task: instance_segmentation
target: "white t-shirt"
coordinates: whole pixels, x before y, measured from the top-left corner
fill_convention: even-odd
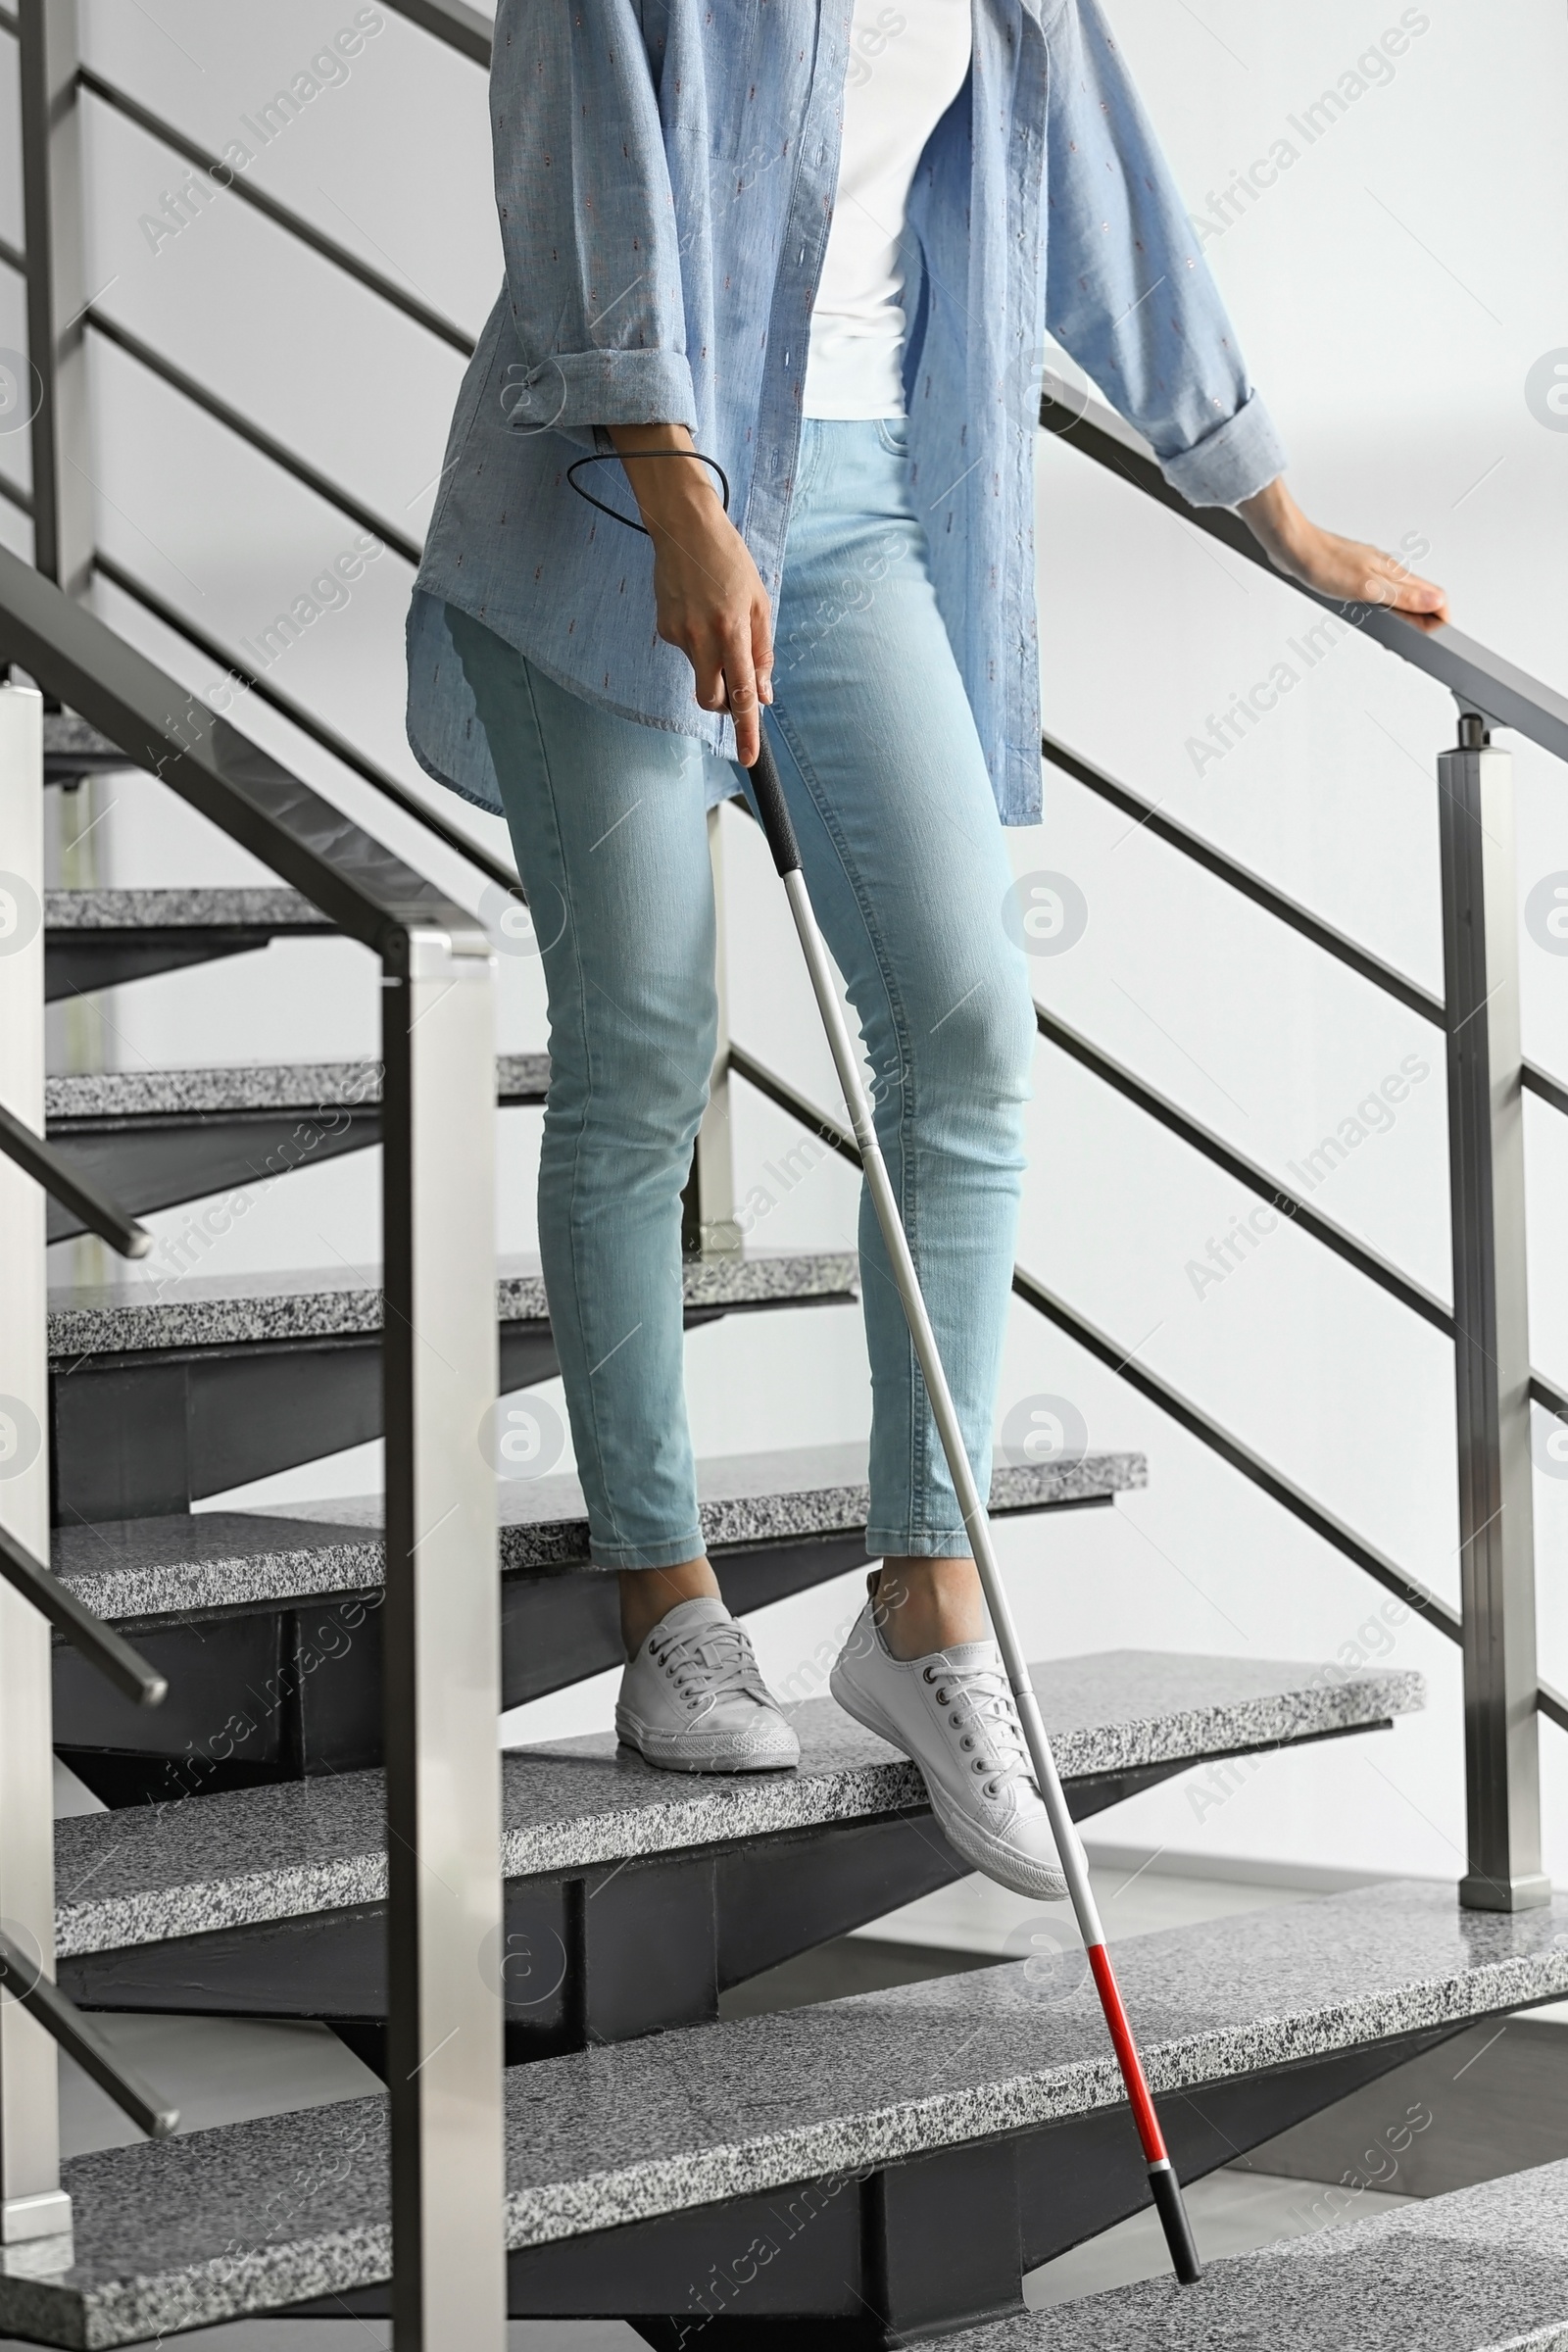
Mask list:
[[[901,301],[906,265],[900,247],[914,171],[931,131],[962,86],[971,55],[971,0],[855,0],[844,106],[843,137],[834,211],[811,322],[803,408],[807,417],[870,418],[904,414],[901,366],[906,319]]]

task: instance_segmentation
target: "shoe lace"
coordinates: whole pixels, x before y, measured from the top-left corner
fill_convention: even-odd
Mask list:
[[[730,1696],[749,1695],[766,1704],[767,1694],[745,1629],[732,1620],[711,1623],[689,1631],[665,1633],[657,1627],[649,1642],[650,1655],[673,1680],[678,1695],[690,1709],[702,1705],[706,1711]]]
[[[971,1769],[986,1776],[985,1793],[994,1798],[1003,1787],[1021,1777],[1037,1787],[1012,1692],[1000,1664],[959,1668],[944,1658],[923,1669],[925,1682],[934,1686],[935,1702],[944,1709],[963,1747],[977,1746]]]

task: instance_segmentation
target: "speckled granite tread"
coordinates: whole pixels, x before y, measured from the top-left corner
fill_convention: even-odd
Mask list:
[[[1568,2345],[1568,2163],[1557,2163],[1420,2202],[1393,2213],[1213,2262],[1196,2287],[1183,2289],[1163,2279],[1107,2291],[1075,2303],[944,2337],[945,2352],[1340,2352],[1373,2346],[1380,2352],[1560,2352]]]
[[[305,1108],[323,1109],[380,1103],[381,1066],[373,1062],[330,1062],[59,1075],[45,1079],[45,1108],[52,1131],[69,1122]],[[497,1056],[497,1097],[501,1103],[543,1102],[549,1081],[549,1055],[533,1054]]]
[[[87,753],[124,757],[114,744],[73,710],[44,711],[42,726],[45,753],[67,754]],[[140,763],[126,759],[127,766]]]
[[[381,1900],[385,1891],[381,1774],[362,1772],[64,1820],[56,1825],[57,1936],[61,1955],[74,1956]],[[680,1777],[651,1770],[605,1733],[526,1748],[504,1759],[504,1868],[509,1879],[715,1844],[924,1805],[915,1768],[822,1696],[790,1708],[804,1748],[799,1771],[764,1775]],[[1123,1650],[1038,1665],[1034,1673],[1063,1777],[1070,1783],[1153,1763],[1183,1762],[1376,1724],[1423,1705],[1422,1678],[1405,1670],[1350,1676],[1303,1665]]]
[[[103,888],[49,891],[45,893],[45,930],[111,931],[221,927],[268,928],[277,930],[332,931],[336,926],[300,892],[278,885],[252,887],[198,887],[147,889]]]
[[[1093,1992],[1069,1957],[988,1968],[832,2003],[604,2046],[514,2069],[507,2076],[508,2240],[518,2248],[812,2180],[1118,2104],[1121,2089]],[[75,2215],[74,2268],[49,2279],[0,2278],[0,2327],[55,2343],[110,2346],[384,2279],[389,2269],[383,2099],[375,2097],[79,2158],[63,2169]],[[1118,1973],[1155,2091],[1201,2084],[1424,2028],[1504,2011],[1568,1992],[1568,1901],[1519,1915],[1460,1914],[1449,1888],[1398,1883],[1127,1940]]]
[[[382,1314],[378,1268],[367,1267],[222,1278],[172,1275],[93,1289],[60,1290],[50,1296],[49,1348],[58,1361],[88,1354],[365,1334],[380,1331]],[[737,1307],[856,1298],[859,1281],[853,1251],[758,1251],[687,1259],[683,1264],[683,1289],[687,1307]],[[535,1260],[502,1260],[497,1279],[498,1315],[503,1322],[545,1320],[547,1312],[543,1280]]]
[[[122,1623],[378,1587],[384,1576],[381,1499],[372,1497],[58,1527],[53,1537],[52,1567],[99,1615]],[[698,1464],[701,1520],[709,1548],[852,1531],[865,1527],[869,1502],[864,1445],[841,1445],[706,1459]],[[500,1484],[501,1562],[504,1573],[570,1571],[589,1567],[589,1531],[582,1492],[574,1475]],[[998,1465],[990,1504],[999,1515],[1024,1513],[1141,1488],[1148,1482],[1144,1456],[1107,1453],[1061,1465]]]

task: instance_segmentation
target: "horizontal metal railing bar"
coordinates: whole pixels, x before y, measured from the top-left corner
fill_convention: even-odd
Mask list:
[[[74,1649],[132,1703],[145,1709],[160,1706],[168,1692],[168,1680],[115,1630],[104,1622],[42,1563],[8,1530],[0,1525],[0,1577],[32,1605]]]
[[[462,4],[462,0],[386,0],[386,4],[394,11],[471,61],[489,70],[493,43],[493,23],[478,11]]]
[[[1239,514],[1223,508],[1194,508],[1167,482],[1145,443],[1111,411],[1092,401],[1076,416],[1068,403],[1042,401],[1040,423],[1143,493],[1323,609],[1335,614],[1452,693],[1464,709],[1475,710],[1530,738],[1556,758],[1568,760],[1568,697],[1448,624],[1428,631],[1389,608],[1332,600],[1278,572]]]
[[[1277,888],[1255,874],[1076,752],[1049,735],[1042,737],[1043,757],[1134,820],[1136,825],[1177,851],[1422,1017],[1442,1026],[1446,1014],[1443,1002]]]
[[[1568,1086],[1535,1064],[1525,1061],[1522,1065],[1522,1083],[1524,1088],[1561,1113],[1568,1116]]]
[[[100,552],[95,560],[97,570],[110,582],[136,601],[163,623],[225,668],[268,704],[475,867],[511,893],[521,891],[515,872],[374,762],[344,736],[289,695],[236,662],[224,648],[118,563]]]
[[[260,426],[198,382],[124,326],[93,308],[84,313],[86,324],[239,437],[327,504],[373,534],[416,567],[422,554],[420,546]]]
[[[0,30],[18,38],[20,33],[19,21],[17,14],[9,8],[0,6]]]
[[[780,1077],[731,1040],[726,1056],[727,1068],[811,1132],[840,1156],[858,1169],[861,1165],[860,1154],[852,1135]]]
[[[24,253],[21,248],[14,246],[6,239],[0,237],[0,262],[22,276],[26,275],[26,265]]]
[[[16,662],[46,691],[125,752],[128,764],[148,768],[312,902],[339,928],[381,954],[398,954],[409,932],[443,931],[459,955],[489,955],[489,944],[476,918],[160,668],[102,620],[10,552],[0,547],[0,659]]]
[[[0,496],[30,517],[33,513],[33,500],[28,492],[0,474]]]
[[[1042,737],[1043,756],[1170,846],[1241,893],[1422,1017],[1442,1027],[1446,1019],[1442,1002],[1234,860],[1054,738]],[[1523,1065],[1523,1085],[1568,1116],[1568,1084],[1527,1061]]]
[[[106,1193],[86,1178],[43,1138],[38,1136],[7,1108],[0,1104],[0,1152],[24,1169],[55,1200],[70,1208],[87,1227],[127,1259],[145,1257],[152,1246],[153,1236]]]
[[[1312,1531],[1457,1644],[1463,1640],[1460,1616],[1446,1602],[1355,1533],[1155,1374],[1141,1366],[1121,1348],[1054,1296],[1038,1278],[1015,1265],[1012,1282],[1014,1293]],[[860,1164],[853,1137],[788,1083],[732,1042],[727,1066],[853,1164]],[[1568,1701],[1549,1685],[1540,1684],[1537,1696],[1539,1709],[1563,1730],[1568,1730]],[[1551,1394],[1540,1383],[1545,1402]]]
[[[19,2001],[55,2040],[144,2133],[153,2138],[166,2138],[178,2128],[178,2111],[165,2103],[120,2058],[102,2034],[4,1932],[0,1932],[0,1987]]]
[[[1315,1209],[1305,1198],[1270,1175],[1039,1003],[1034,1006],[1040,1034],[1188,1145],[1244,1185],[1407,1307],[1451,1339],[1454,1331],[1454,1318],[1445,1302],[1364,1243],[1360,1243]]]
[[[84,65],[76,75],[81,86],[200,171],[215,177],[215,184],[260,213],[272,223],[352,277],[409,318],[466,357],[471,356],[475,340],[461,327],[239,172],[233,172],[217,156]]]

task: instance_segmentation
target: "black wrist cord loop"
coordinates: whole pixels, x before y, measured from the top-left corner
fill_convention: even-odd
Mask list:
[[[710,466],[718,477],[724,513],[728,514],[730,490],[728,477],[716,460],[695,450],[664,449],[642,452],[596,452],[578,459],[567,468],[566,477],[569,486],[590,505],[623,525],[645,535],[650,535],[644,525],[625,516],[588,492],[573,478],[581,467],[592,464],[621,460],[623,455],[637,461],[646,458],[681,458],[695,461]]]

